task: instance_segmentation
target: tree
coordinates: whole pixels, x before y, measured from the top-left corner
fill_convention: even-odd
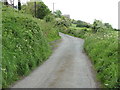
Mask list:
[[[61,18],[56,18],[57,23],[55,24],[58,26],[65,27],[69,27],[71,24],[71,20],[68,18],[64,16],[61,16]]]
[[[8,1],[6,0],[4,0],[4,5],[8,5]]]
[[[36,12],[36,17],[42,19],[46,16],[50,14],[51,12],[47,6],[42,2],[37,2],[36,7],[37,7]]]
[[[57,17],[61,18],[62,14],[63,13],[59,10],[56,10],[54,13],[56,16]]]
[[[34,17],[42,19],[46,16],[50,14],[51,12],[47,6],[42,2],[28,2],[27,5],[22,6],[22,11],[25,13],[30,14]]]
[[[77,24],[77,21],[73,19],[72,18],[72,23],[75,24]]]
[[[106,30],[106,28],[104,24],[103,25],[102,21],[98,20],[95,20],[93,24],[93,27],[92,28],[95,33],[98,32],[102,32],[100,31],[104,32],[102,31]]]
[[[79,20],[78,19],[76,27],[85,27],[90,28],[91,26],[91,25],[83,21]]]
[[[103,24],[107,27],[105,28],[113,29],[111,25],[109,23],[105,23]]]
[[[21,10],[21,4],[20,0],[18,0],[18,10]]]

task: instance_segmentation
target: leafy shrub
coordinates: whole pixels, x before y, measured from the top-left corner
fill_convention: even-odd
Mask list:
[[[56,10],[54,13],[56,18],[61,18],[62,14],[63,13],[59,10]]]
[[[78,20],[77,23],[76,27],[85,27],[90,28],[91,27],[90,24],[87,23],[80,20]]]
[[[22,8],[21,12],[29,14],[31,14],[31,15],[40,19],[42,19],[46,16],[50,14],[51,11],[49,9],[44,3],[45,2],[36,2],[36,17],[35,14],[35,7],[34,9],[35,5],[34,7],[34,2],[28,2],[27,5],[23,5]]]
[[[59,30],[60,28],[55,26],[55,21],[45,23],[47,22],[42,20],[43,21],[40,21],[36,19],[36,22],[37,20],[39,27],[40,25],[42,32],[43,30],[43,33],[49,43],[50,42],[56,40],[60,38],[59,34]]]
[[[63,16],[60,18],[56,18],[56,26],[61,27],[67,27],[67,29],[70,25],[71,27],[71,20],[70,19]]]
[[[92,29],[94,33],[99,32],[107,32],[115,30],[112,28],[112,26],[108,23],[101,23],[103,22],[99,20],[95,20],[92,26]]]
[[[92,31],[87,29],[89,28],[78,28],[80,29],[73,28],[69,27],[71,28],[67,28],[65,31],[65,29],[60,31],[63,32],[63,33],[71,35],[77,37],[82,38],[86,38],[86,34],[88,34]]]
[[[104,34],[98,33],[86,38],[85,43],[85,49],[88,54],[92,60],[94,64],[98,74],[97,75],[99,79],[99,81],[100,79],[103,85],[103,87],[112,88],[118,88],[119,86],[119,85],[118,81],[120,77],[118,77],[118,37],[117,39],[118,33],[114,31],[113,32],[105,33]]]
[[[52,22],[53,21],[55,17],[54,16],[49,14],[50,15],[45,16],[44,19],[46,22]]]
[[[77,21],[73,19],[72,20],[72,24],[77,24]]]
[[[103,24],[107,27],[105,28],[113,29],[111,25],[109,23],[105,23]]]
[[[48,58],[51,53],[51,49],[49,43],[49,41],[55,40],[59,38],[58,32],[57,32],[53,26],[49,26],[52,28],[47,29],[42,27],[42,26],[47,27],[52,24],[50,23],[47,24],[45,21],[42,21],[32,17],[32,16],[25,14],[21,14],[21,13],[16,11],[9,7],[4,7],[2,11],[2,25],[3,23],[2,32],[2,70],[2,80],[3,88],[7,87],[15,81],[19,79],[20,79],[21,76],[25,76],[26,75],[37,66],[39,65]],[[45,23],[42,23],[43,22]],[[47,32],[48,31],[50,32]]]

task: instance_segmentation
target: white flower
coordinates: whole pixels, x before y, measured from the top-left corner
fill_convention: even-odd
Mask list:
[[[107,86],[110,84],[105,84]]]
[[[2,71],[5,71],[6,69],[1,68]]]

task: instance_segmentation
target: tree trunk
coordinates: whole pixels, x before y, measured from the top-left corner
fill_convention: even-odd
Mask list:
[[[21,10],[21,4],[20,0],[18,0],[18,10]]]
[[[34,2],[34,6],[35,12],[35,18],[36,16],[36,2]]]

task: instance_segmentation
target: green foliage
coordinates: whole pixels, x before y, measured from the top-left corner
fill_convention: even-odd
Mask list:
[[[103,31],[105,27],[103,23],[99,20],[95,20],[93,24],[93,28],[92,26],[93,30],[94,33],[95,31],[95,33],[99,31]]]
[[[77,24],[77,21],[73,19],[72,20],[72,24]]]
[[[47,22],[51,22],[55,20],[55,19],[54,15],[50,14],[46,16],[45,15],[44,20]]]
[[[2,68],[2,82],[3,88],[7,87],[15,81],[21,79],[19,78],[26,75],[37,66],[39,65],[48,58],[51,53],[51,49],[49,43],[49,41],[55,40],[59,38],[58,32],[57,32],[55,27],[51,25],[53,24],[51,23],[47,23],[44,21],[39,20],[29,15],[20,13],[9,7],[4,7],[3,10],[2,21],[3,25],[2,30]],[[49,27],[50,28],[45,28],[45,27]]]
[[[73,24],[68,28],[76,30],[85,30],[86,29],[88,31],[92,30],[90,29],[92,28],[82,27],[76,27],[76,24]]]
[[[103,87],[112,88],[117,88],[119,87],[119,83],[118,81],[120,78],[119,76],[118,78],[118,32],[116,31],[112,31],[114,32],[104,33],[98,33],[86,38],[85,43],[85,49],[88,54],[92,60],[95,66],[96,70],[98,74],[97,75],[100,81],[102,82],[103,86]]]
[[[21,12],[24,13],[29,14],[33,16],[35,16],[35,12],[34,3],[32,2],[28,2],[27,5],[22,5],[21,9],[22,7]]]
[[[54,13],[57,18],[61,18],[62,14],[63,13],[59,10],[56,10]]]
[[[55,22],[54,21],[50,22],[45,23],[47,22],[42,20],[42,21],[37,20],[38,24],[41,28],[41,30],[42,30],[44,34],[47,39],[48,43],[49,42],[59,39],[60,37],[58,33],[59,33],[59,29],[61,28],[55,26]]]
[[[75,27],[74,25],[76,24],[72,24],[72,26],[66,29],[60,31],[62,32],[66,34],[67,34],[77,37],[81,38],[85,38],[88,34],[91,34],[91,28],[81,27],[83,28],[79,27]]]
[[[83,38],[85,39],[85,43],[84,48],[85,46],[85,51],[86,51],[88,55],[91,59],[94,65],[97,72],[97,76],[100,81],[101,81],[102,85],[102,87],[107,88],[119,88],[120,84],[119,83],[120,78],[118,70],[119,63],[118,60],[118,31],[113,30],[110,24],[103,24],[101,21],[97,20],[96,19],[92,26],[92,29],[82,28],[76,28],[75,25],[73,25],[69,28],[64,30],[61,30],[61,32],[77,37]]]
[[[108,23],[101,23],[103,22],[99,20],[95,20],[92,27],[94,33],[99,32],[105,32],[112,31],[113,30],[112,26]]]
[[[56,10],[56,12],[54,12],[54,17],[56,18],[55,21],[56,24],[54,25],[58,27],[62,30],[63,28],[67,28],[72,25],[72,22],[70,18],[63,16],[62,17],[62,12],[60,10]]]
[[[42,19],[47,15],[50,14],[50,11],[48,7],[42,2],[37,2],[37,13],[36,17]]]
[[[56,26],[60,27],[64,27],[68,28],[71,24],[71,20],[70,19],[63,16],[60,18],[56,18]]]
[[[87,23],[80,20],[78,20],[77,23],[76,27],[85,27],[90,28],[90,24]]]
[[[107,27],[105,28],[113,29],[111,25],[109,23],[105,23],[103,24]]]
[[[42,19],[47,15],[51,13],[48,7],[42,2],[36,2],[36,17]],[[34,2],[28,2],[27,5],[23,5],[22,8],[22,12],[29,14],[30,14],[35,17],[35,9]]]

